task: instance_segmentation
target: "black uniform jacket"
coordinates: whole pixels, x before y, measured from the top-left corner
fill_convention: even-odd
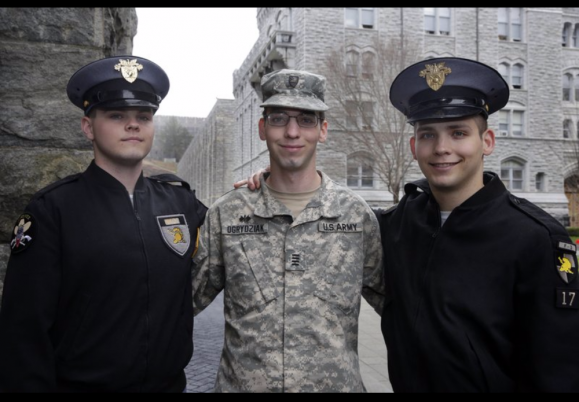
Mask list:
[[[439,208],[425,180],[405,185],[406,194],[396,208],[377,214],[381,226],[385,265],[385,279],[387,298],[382,316],[382,330],[388,349],[389,376],[395,392],[505,392],[526,391],[579,392],[579,283],[576,279],[577,262],[575,248],[563,227],[553,218],[534,204],[510,194],[495,173],[484,173],[484,187],[452,212],[442,227]]]
[[[19,220],[32,223],[19,241],[27,244],[14,249],[8,263],[0,315],[0,391],[77,391],[152,392],[169,391],[182,392],[186,384],[184,370],[193,353],[192,334],[193,322],[191,284],[192,255],[195,249],[198,232],[207,208],[197,199],[186,182],[176,186],[168,182],[181,180],[172,174],[151,178],[140,177],[135,188],[133,205],[123,185],[93,162],[84,173],[71,176],[47,187],[35,195]]]

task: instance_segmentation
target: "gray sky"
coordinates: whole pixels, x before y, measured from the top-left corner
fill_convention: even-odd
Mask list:
[[[256,15],[256,8],[136,8],[138,20],[138,30],[134,38],[133,55],[146,58],[160,65],[168,74],[171,86],[168,94],[161,104],[158,114],[197,117],[206,117],[214,106],[216,99],[233,99],[233,71],[240,67],[258,38]]]

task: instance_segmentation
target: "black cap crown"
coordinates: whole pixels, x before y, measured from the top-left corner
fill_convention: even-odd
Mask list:
[[[150,107],[156,111],[168,92],[170,86],[168,76],[161,67],[149,60],[137,56],[125,55],[101,59],[88,64],[76,71],[70,79],[67,88],[67,93],[71,102],[83,110],[86,116],[95,107],[110,109],[115,108],[138,107]]]
[[[405,115],[411,124],[417,121],[430,119],[459,118],[478,114],[482,114],[485,118],[504,107],[509,100],[509,87],[498,71],[482,63],[464,58],[446,57],[423,60],[408,67],[397,76],[390,88],[390,99],[393,105]]]

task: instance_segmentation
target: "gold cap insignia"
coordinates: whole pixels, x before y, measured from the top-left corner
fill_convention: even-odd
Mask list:
[[[139,64],[136,59],[130,60],[129,59],[125,60],[119,59],[119,63],[114,66],[115,70],[121,71],[122,75],[129,83],[133,83],[137,79],[138,75],[138,71],[143,70],[143,65]]]
[[[442,86],[445,80],[445,76],[451,73],[451,69],[445,66],[445,61],[437,64],[426,64],[424,70],[420,71],[419,76],[426,78],[427,85],[435,91],[439,90]]]

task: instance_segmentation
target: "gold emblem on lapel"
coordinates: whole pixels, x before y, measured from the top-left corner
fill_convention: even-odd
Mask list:
[[[119,63],[114,66],[115,70],[121,71],[123,78],[129,82],[132,83],[137,79],[138,75],[138,71],[143,70],[143,65],[139,64],[136,59],[130,60],[129,59],[125,60],[119,59]]]
[[[450,68],[445,66],[445,61],[437,64],[426,64],[425,66],[426,68],[419,73],[420,77],[426,78],[427,85],[435,91],[439,90],[443,85],[445,80],[445,76],[452,72]]]

